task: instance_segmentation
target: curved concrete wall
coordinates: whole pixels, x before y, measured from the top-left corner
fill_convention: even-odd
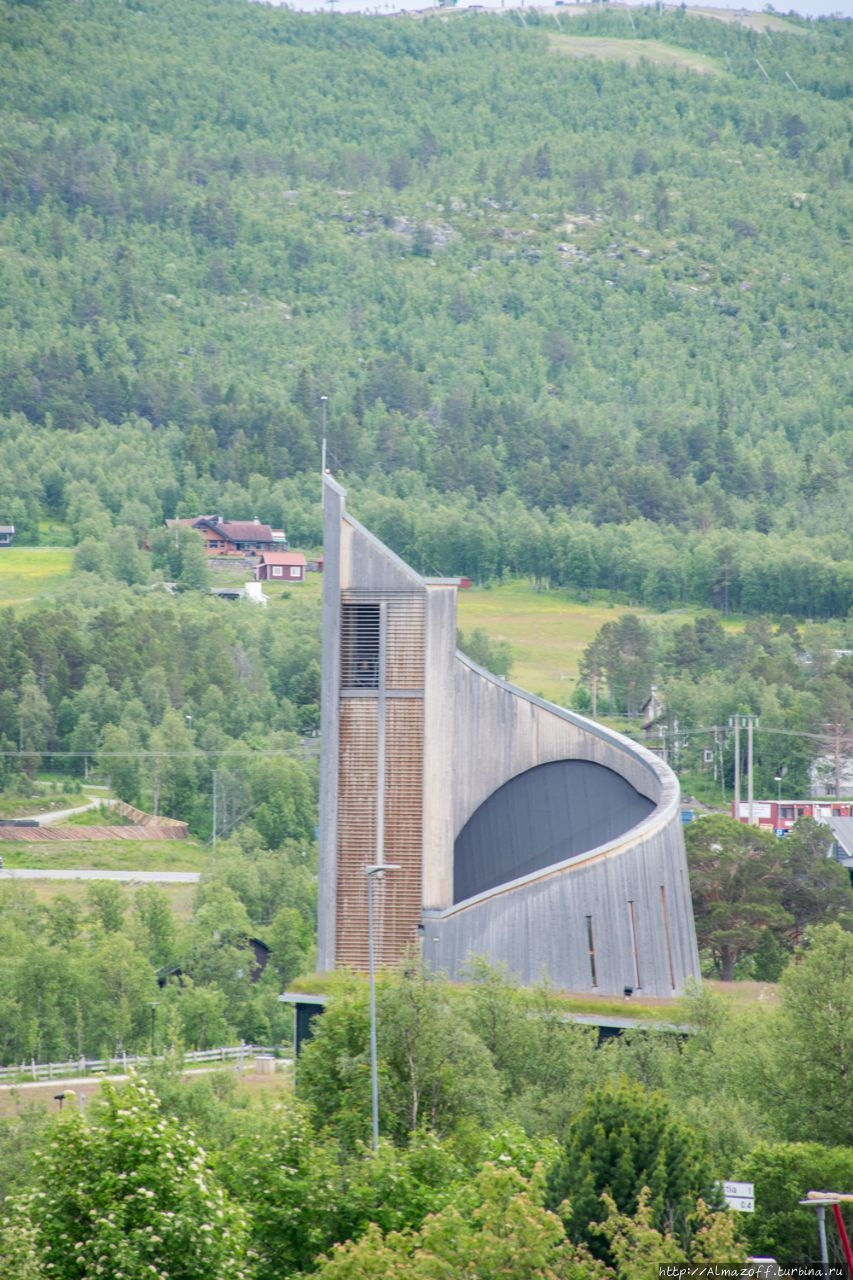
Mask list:
[[[318,960],[320,969],[366,965],[366,867],[386,861],[397,869],[382,879],[377,912],[380,963],[393,963],[420,933],[426,963],[459,976],[473,954],[504,965],[526,983],[543,977],[571,990],[621,994],[626,987],[654,996],[675,995],[699,969],[683,842],[677,779],[657,757],[621,735],[515,688],[456,653],[456,582],[422,578],[347,514],[344,491],[327,475],[324,479],[325,538]],[[379,611],[378,679],[370,689],[345,687],[341,654],[347,633],[341,621],[354,600]],[[513,826],[513,839],[504,842],[485,825],[476,842],[476,873],[455,875],[455,852],[466,844],[460,833],[488,801],[496,805],[497,822]],[[559,761],[584,779],[585,797],[559,795],[547,786],[534,797],[506,784]]]
[[[480,806],[510,779],[551,760],[591,760],[620,776],[653,806],[650,813],[621,835],[573,857],[500,884],[468,899],[424,913],[424,955],[430,965],[459,977],[473,954],[504,964],[525,983],[544,977],[571,990],[621,994],[626,987],[656,997],[678,994],[687,979],[700,975],[682,832],[678,785],[675,776],[656,756],[621,735],[517,689],[459,655],[456,663],[454,829],[457,836]]]

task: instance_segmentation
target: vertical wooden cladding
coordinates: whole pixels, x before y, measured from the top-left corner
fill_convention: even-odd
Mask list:
[[[365,868],[376,860],[377,716],[377,700],[360,698],[341,700],[338,844],[338,882],[336,924],[336,965],[367,968],[367,890]]]
[[[338,875],[336,964],[365,970],[368,966],[367,889],[366,867],[383,860],[400,868],[375,879],[375,935],[377,963],[396,964],[407,945],[416,941],[421,910],[424,725],[424,600],[422,594],[346,591],[342,598],[341,674],[339,790],[338,813]],[[379,823],[377,805],[383,805]]]
[[[421,698],[389,699],[385,704],[386,722],[384,842],[382,860],[400,867],[376,882],[375,909],[376,958],[379,964],[396,964],[406,946],[416,941],[421,907],[422,855],[423,702]],[[337,930],[336,964],[364,970],[368,965],[367,928],[367,877],[364,869],[378,860],[376,839],[377,750],[379,701],[371,698],[349,698],[341,701],[341,757],[339,807]]]
[[[410,690],[422,690],[424,685],[424,600],[422,595],[402,595],[386,597],[387,627],[385,657],[386,669],[386,687],[389,691]]]
[[[401,868],[387,876],[378,955],[382,963],[394,963],[406,946],[416,941],[421,909],[422,870],[423,742],[424,708],[421,698],[391,699],[387,704],[386,728],[385,839],[384,860]]]

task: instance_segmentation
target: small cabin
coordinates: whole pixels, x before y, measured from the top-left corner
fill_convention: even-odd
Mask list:
[[[277,581],[295,583],[304,581],[306,569],[306,558],[301,552],[262,552],[255,570],[255,575],[258,581]]]

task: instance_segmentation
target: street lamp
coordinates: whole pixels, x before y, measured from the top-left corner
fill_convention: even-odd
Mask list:
[[[830,1276],[829,1256],[825,1222],[826,1208],[837,1206],[838,1198],[829,1194],[811,1193],[804,1199],[799,1201],[800,1206],[815,1209],[817,1216],[818,1233],[821,1256],[821,1275]]]
[[[156,1009],[158,1005],[159,1001],[149,1001],[148,1003],[151,1013],[150,1044],[150,1056],[153,1060],[155,1047],[155,1027]]]
[[[374,880],[382,876],[385,871],[393,871],[399,869],[399,864],[376,863],[365,867],[368,891],[368,935],[369,971],[370,1037],[372,1122],[372,1146],[374,1151],[378,1150],[379,1131],[378,1118],[378,1076],[376,1026],[375,977],[374,920]]]
[[[777,803],[781,805],[781,795],[782,775],[775,775],[774,780],[777,785]]]

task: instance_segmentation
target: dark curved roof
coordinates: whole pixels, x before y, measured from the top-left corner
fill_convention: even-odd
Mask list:
[[[609,842],[638,824],[652,811],[655,805],[615,771],[589,760],[564,760],[540,765],[511,779],[492,794],[473,814],[456,839],[454,857],[454,904],[515,879],[563,861]]]

